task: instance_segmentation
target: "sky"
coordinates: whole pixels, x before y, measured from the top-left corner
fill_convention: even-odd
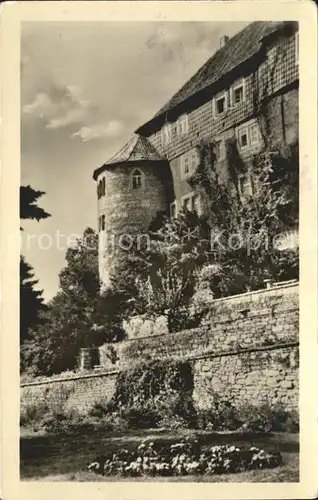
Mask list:
[[[57,293],[59,281],[58,274],[65,265],[65,250],[88,226],[97,229],[97,211],[96,188],[92,175],[95,168],[100,166],[123,146],[139,126],[148,121],[219,47],[219,40],[222,35],[232,36],[248,24],[240,22],[157,22],[99,22],[23,23],[21,38],[21,184],[46,192],[39,200],[39,205],[52,215],[41,222],[27,221],[23,223],[22,252],[33,267],[46,301]]]

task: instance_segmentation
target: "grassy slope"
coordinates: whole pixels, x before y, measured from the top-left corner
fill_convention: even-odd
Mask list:
[[[282,466],[269,470],[252,471],[236,474],[221,475],[212,477],[183,477],[176,480],[181,481],[228,482],[298,482],[298,436],[290,434],[260,435],[248,435],[228,433],[218,433],[191,431],[180,432],[158,431],[139,431],[127,433],[108,433],[102,430],[98,430],[86,434],[58,435],[31,435],[27,436],[25,432],[21,434],[20,456],[21,460],[20,472],[22,480],[69,481],[115,481],[119,478],[110,478],[99,476],[87,472],[87,466],[97,455],[123,448],[135,448],[144,438],[169,442],[173,442],[189,434],[196,436],[198,440],[207,444],[219,444],[232,443],[238,445],[253,445],[269,451],[274,451],[278,450],[282,453],[284,462]],[[155,481],[172,481],[172,478],[156,478]],[[143,480],[134,478],[129,480]]]

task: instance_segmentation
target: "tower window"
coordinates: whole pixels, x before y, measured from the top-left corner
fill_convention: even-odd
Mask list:
[[[105,215],[102,215],[101,218],[101,230],[104,231],[105,229]]]
[[[104,176],[103,179],[98,182],[97,191],[97,195],[99,200],[102,196],[105,196],[106,186],[106,181]]]
[[[104,231],[105,229],[105,215],[103,215],[98,218],[98,227],[99,231]]]
[[[132,185],[133,189],[136,189],[142,186],[142,174],[139,170],[135,170],[133,173],[132,178]]]

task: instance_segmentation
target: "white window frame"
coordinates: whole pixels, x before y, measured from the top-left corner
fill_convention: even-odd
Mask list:
[[[186,114],[184,114],[180,116],[177,121],[177,134],[178,136],[185,135],[187,134],[189,129],[188,124],[188,115]]]
[[[182,179],[186,179],[192,176],[198,164],[198,154],[196,150],[197,149],[193,149],[180,156],[181,168],[181,177]],[[185,160],[187,160],[188,164],[188,169],[189,169],[187,173],[185,171]],[[192,164],[194,156],[196,159],[195,166]]]
[[[174,218],[177,217],[177,202],[176,200],[170,204],[170,218]],[[175,215],[173,215],[173,207],[174,209]]]
[[[161,130],[161,138],[163,147],[165,147],[170,144],[171,140],[172,132],[170,123],[165,123]]]
[[[249,126],[249,141],[251,146],[257,145],[260,144],[260,133],[259,126],[257,122],[252,122]],[[257,140],[255,141],[252,140],[252,128],[254,127],[256,128],[257,136]]]
[[[250,146],[249,135],[249,130],[247,125],[244,125],[238,129],[238,137],[239,145],[240,149],[244,149],[249,147]],[[242,136],[245,135],[247,136],[247,143],[246,145],[242,145],[241,140],[241,136]]]
[[[225,143],[224,139],[220,138],[215,140],[216,149],[217,148],[219,144],[219,149],[220,153],[222,152],[218,158],[217,156],[217,161],[221,161],[225,159],[226,158],[226,154]]]
[[[196,193],[194,193],[192,200],[193,210],[195,210],[195,205],[194,200],[196,196],[198,200],[198,207],[197,214],[200,215],[202,214],[202,210],[201,199],[200,195]]]
[[[214,97],[213,102],[213,114],[215,118],[217,118],[221,116],[227,111],[228,107],[228,98],[227,93],[225,90],[223,93],[218,95],[219,96]],[[220,113],[217,112],[217,102],[222,99],[224,99],[224,110]]]
[[[239,80],[239,81],[232,85],[231,89],[230,90],[230,106],[234,108],[245,102],[246,98],[246,91],[245,78],[243,78]],[[236,103],[234,98],[235,92],[235,91],[240,88],[242,88],[242,100],[237,103]]]
[[[251,121],[244,123],[238,127],[236,129],[236,135],[240,149],[244,150],[251,147],[262,144],[261,143],[261,134],[259,128],[259,126],[257,120],[251,120]],[[258,140],[252,142],[251,137],[252,137],[251,130],[252,127],[257,127],[258,136]],[[241,136],[242,136],[244,132],[246,132],[247,138],[247,144],[243,146],[241,143]]]
[[[299,31],[298,31],[296,32],[295,33],[295,62],[297,66],[299,63]]]
[[[131,176],[131,187],[134,191],[144,187],[144,173],[138,168],[136,168],[132,171]],[[140,185],[134,187],[134,178],[136,177],[140,178]],[[138,175],[137,173],[138,171]]]
[[[199,194],[193,191],[181,197],[181,209],[184,209],[185,207],[185,202],[188,200],[190,200],[190,204],[191,206],[190,211],[194,211],[195,210],[194,203],[194,199],[197,195],[199,202],[199,206],[198,215],[201,215],[202,211],[201,201],[200,196]]]
[[[190,157],[188,153],[187,153],[181,156],[181,164],[182,174],[182,178],[185,179],[191,176],[191,168]],[[185,169],[187,163],[187,166],[188,170],[186,173]]]
[[[254,193],[252,177],[250,173],[248,171],[246,174],[242,174],[238,176],[238,186],[241,198],[242,197],[243,198],[252,197]],[[243,184],[242,180],[245,180],[247,183],[249,187],[250,192],[247,194],[243,192]]]
[[[189,155],[190,157],[190,165],[191,175],[193,174],[196,169],[198,165],[199,161],[198,151],[194,148]],[[193,161],[194,159],[194,163],[193,165]]]

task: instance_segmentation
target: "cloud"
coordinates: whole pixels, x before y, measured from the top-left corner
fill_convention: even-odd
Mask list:
[[[79,87],[74,85],[68,85],[64,86],[53,84],[47,92],[38,92],[31,103],[25,104],[22,109],[23,113],[34,118],[40,118],[46,120],[45,128],[50,129],[59,129],[74,124],[84,123],[93,107],[89,100],[84,100],[81,95],[81,91]]]
[[[32,103],[24,105],[22,109],[24,114],[31,114],[42,118],[53,104],[49,96],[45,93],[38,93],[35,97],[34,101]]]
[[[121,133],[124,127],[121,122],[116,120],[112,120],[105,124],[97,124],[89,126],[84,126],[76,132],[72,134],[72,137],[80,137],[83,142],[106,137],[114,137]]]
[[[56,129],[68,126],[77,123],[79,123],[85,119],[86,114],[84,109],[82,108],[78,108],[80,109],[73,109],[69,110],[66,114],[59,117],[53,118],[46,124],[46,128],[49,129]]]

